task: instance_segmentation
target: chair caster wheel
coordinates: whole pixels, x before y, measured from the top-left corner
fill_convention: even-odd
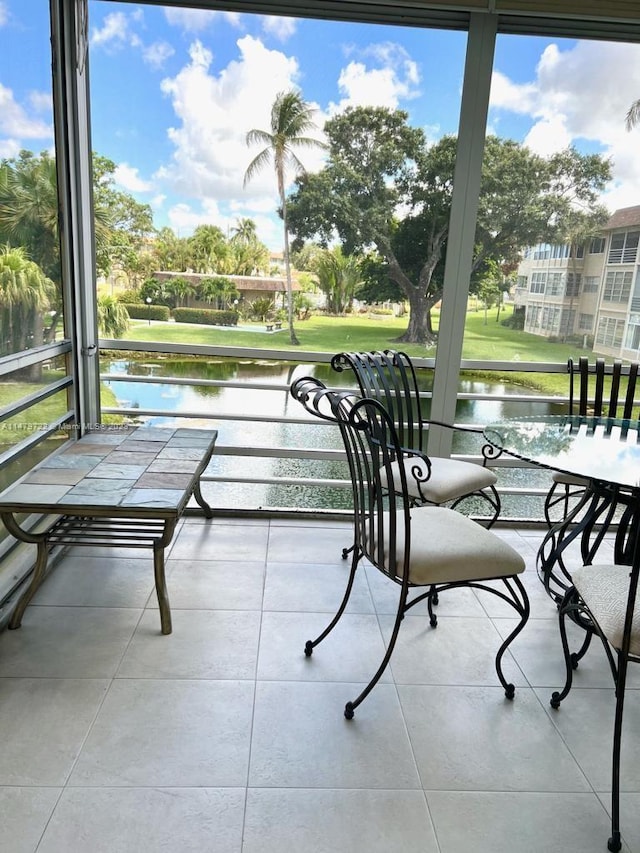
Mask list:
[[[555,709],[559,709],[561,702],[560,697],[559,699],[560,695],[557,691],[552,694],[550,701],[550,706]]]
[[[616,832],[613,836],[608,839],[607,848],[612,853],[618,853],[621,849],[622,845],[621,842],[620,833]]]
[[[347,548],[343,548],[342,551],[342,559],[345,560],[348,558],[348,555],[350,551],[351,550]]]
[[[512,684],[508,684],[506,688],[505,689],[505,697],[510,700],[514,700],[513,699],[515,695],[515,686]]]
[[[313,649],[313,642],[311,641],[307,641],[305,645],[304,652],[305,656],[309,657],[312,655]]]
[[[436,628],[438,624],[438,621],[436,616],[435,615],[430,617],[430,625],[432,628]]]
[[[349,720],[353,719],[354,715],[354,711],[353,706],[351,702],[348,702],[345,707],[344,713],[344,717],[348,720]]]

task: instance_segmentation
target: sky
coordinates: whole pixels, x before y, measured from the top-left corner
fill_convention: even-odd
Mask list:
[[[246,133],[253,128],[268,129],[271,104],[278,92],[296,88],[313,107],[319,140],[324,122],[349,106],[372,105],[406,110],[411,125],[422,127],[431,142],[457,129],[467,34],[459,32],[307,20],[89,0],[89,58],[92,148],[116,163],[117,186],[152,207],[156,227],[171,226],[179,236],[189,236],[198,224],[216,224],[229,234],[241,216],[255,220],[260,238],[274,251],[282,251],[282,225],[276,215],[277,195],[274,173],[268,168],[243,187],[246,167],[261,149],[246,147]],[[571,145],[586,153],[600,153],[611,158],[614,178],[601,199],[610,210],[640,204],[640,127],[628,133],[623,120],[631,103],[640,97],[640,45],[500,35],[496,44],[488,131],[521,142],[544,156]],[[48,10],[46,0],[0,0],[0,157],[13,157],[23,148],[38,152],[53,148]],[[299,151],[307,171],[322,168],[323,151]]]

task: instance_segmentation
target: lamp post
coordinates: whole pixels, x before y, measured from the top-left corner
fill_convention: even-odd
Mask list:
[[[148,321],[149,327],[151,324],[151,310],[152,298],[148,296],[145,301],[146,301],[148,308]]]

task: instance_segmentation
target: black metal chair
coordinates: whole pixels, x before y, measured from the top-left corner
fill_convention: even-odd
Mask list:
[[[416,451],[407,461],[391,417],[380,402],[348,392],[327,389],[317,378],[304,377],[291,384],[291,393],[310,413],[339,426],[347,457],[352,485],[354,521],[354,544],[345,594],[336,614],[327,627],[317,638],[306,643],[305,654],[309,657],[315,648],[335,627],[346,608],[358,566],[364,558],[399,586],[398,605],[392,634],[385,654],[376,672],[358,697],[346,703],[344,716],[351,720],[355,709],[375,686],[390,660],[404,614],[416,604],[426,598],[432,627],[438,625],[432,606],[435,595],[451,589],[465,587],[488,591],[512,606],[519,617],[519,622],[499,648],[496,658],[496,671],[508,699],[513,698],[515,687],[504,678],[501,663],[505,650],[526,624],[530,612],[527,594],[518,575],[524,570],[524,560],[515,550],[497,536],[469,518],[450,508],[413,505],[413,487],[430,461]],[[428,589],[409,597],[410,591],[420,587]]]
[[[587,357],[580,357],[577,363],[571,357],[566,365],[569,376],[569,415],[605,417],[631,419],[634,411],[636,386],[638,377],[638,363],[630,363],[627,373],[620,360],[615,360],[611,366],[607,366],[604,359],[598,358],[591,365]],[[555,471],[552,476],[552,485],[545,499],[544,508],[545,520],[550,528],[568,515],[571,502],[582,497],[588,484],[584,479]],[[605,394],[605,379],[611,377],[609,395]],[[560,514],[554,518],[554,509],[560,507]]]
[[[444,457],[427,457],[426,450],[429,425],[436,425],[460,431],[478,433],[474,428],[457,427],[423,417],[420,393],[415,369],[409,356],[399,351],[387,350],[375,352],[343,352],[332,357],[331,365],[338,373],[350,368],[356,377],[362,396],[378,400],[391,416],[401,445],[405,451],[405,465],[412,467],[412,477],[408,478],[409,493],[415,504],[448,505],[453,510],[470,497],[479,497],[492,508],[487,527],[491,527],[498,518],[501,507],[500,498],[495,485],[497,478],[494,472],[486,466],[487,460],[498,455],[490,445],[483,446],[483,465]]]
[[[612,829],[607,848],[614,853],[621,849],[620,819],[620,768],[623,714],[628,662],[640,662],[640,612],[636,612],[636,599],[640,569],[640,548],[638,544],[638,528],[636,524],[633,533],[633,565],[608,564],[588,565],[573,570],[572,576],[574,587],[568,591],[560,610],[560,627],[568,675],[568,683],[563,692],[552,694],[551,706],[557,708],[568,693],[571,685],[571,658],[566,634],[565,617],[585,616],[603,642],[614,680],[616,702],[613,739],[612,766],[612,790],[611,811]]]

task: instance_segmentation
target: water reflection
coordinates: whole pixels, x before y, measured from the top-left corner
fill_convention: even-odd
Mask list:
[[[156,425],[200,426],[219,429],[219,444],[228,447],[333,449],[342,447],[336,426],[317,421],[309,428],[295,424],[278,422],[277,418],[302,416],[303,412],[284,390],[298,376],[311,375],[332,386],[355,387],[355,382],[349,373],[336,374],[327,363],[295,365],[271,360],[188,359],[160,358],[140,360],[120,359],[102,362],[102,374],[152,377],[153,383],[133,382],[121,379],[106,380],[121,407],[146,410],[165,410],[171,414],[159,416],[144,416],[144,420]],[[304,486],[274,486],[266,484],[214,483],[204,487],[218,506],[267,507],[306,507],[349,506],[349,492]],[[533,397],[536,392],[514,385],[464,379],[460,386],[460,392],[508,396],[508,400],[457,400],[456,421],[463,423],[489,423],[507,418],[558,413],[563,409],[543,402],[518,400],[523,396]],[[292,478],[348,478],[346,463],[308,459],[221,456],[216,455],[209,470],[217,475],[258,479],[284,476]],[[173,377],[236,382],[257,382],[264,385],[285,386],[248,391],[243,388],[170,384],[162,381],[164,377]],[[501,482],[522,486],[548,483],[548,475],[541,471],[500,471]],[[457,434],[454,443],[455,453],[478,453],[479,438],[467,434]],[[421,389],[431,391],[431,373],[421,377]],[[176,419],[173,413],[192,413],[190,417]],[[525,515],[521,506],[515,515]],[[220,415],[231,416],[231,420],[221,419]],[[239,417],[252,418],[267,420],[243,420]]]

